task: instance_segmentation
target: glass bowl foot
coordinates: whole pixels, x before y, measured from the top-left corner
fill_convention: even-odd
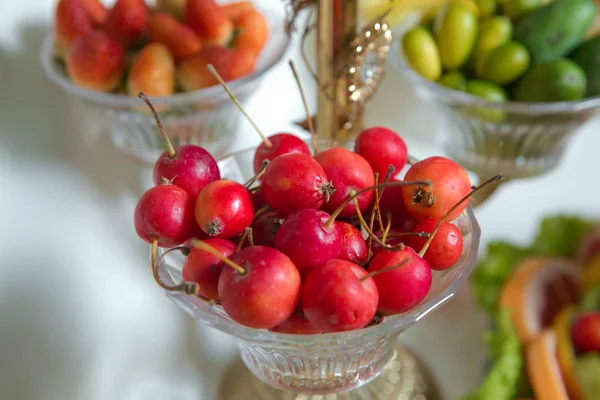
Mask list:
[[[248,370],[239,357],[228,370],[220,384],[218,400],[244,400],[248,399],[267,400],[394,400],[440,400],[441,398],[438,386],[429,369],[418,356],[403,346],[399,345],[392,359],[377,378],[362,387],[344,393],[325,395],[316,395],[310,396],[280,391],[269,386],[258,379]]]

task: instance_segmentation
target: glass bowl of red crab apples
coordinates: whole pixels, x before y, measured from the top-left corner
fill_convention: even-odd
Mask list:
[[[285,30],[285,5],[277,0],[250,1],[246,0],[220,2],[213,0],[119,0],[107,2],[100,0],[58,0],[55,7],[53,29],[43,42],[40,61],[50,80],[87,107],[109,132],[115,146],[129,155],[151,164],[162,151],[162,137],[146,107],[139,107],[138,93],[143,92],[153,100],[174,145],[195,144],[203,146],[217,156],[226,154],[234,141],[239,121],[239,113],[233,112],[234,106],[217,82],[205,69],[212,63],[242,104],[247,101],[273,67],[281,60],[288,49],[290,40]]]
[[[410,159],[405,141],[392,130],[376,126],[362,131],[355,141],[340,143],[313,135],[306,141],[286,132],[264,135],[259,146],[218,159],[196,144],[173,146],[166,135],[166,149],[154,163],[154,185],[141,196],[133,214],[137,234],[150,245],[153,277],[171,298],[197,321],[230,335],[237,341],[244,364],[259,379],[274,388],[307,395],[320,395],[351,391],[375,379],[394,355],[398,335],[454,297],[475,266],[481,232],[469,203],[471,195],[503,178],[496,176],[474,188],[465,170],[453,160],[436,156],[417,161]]]

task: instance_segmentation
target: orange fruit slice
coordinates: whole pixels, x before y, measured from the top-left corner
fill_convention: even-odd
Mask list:
[[[551,326],[558,312],[566,306],[577,303],[580,297],[581,285],[581,266],[571,261],[557,258],[539,257],[532,257],[526,259],[519,264],[514,272],[505,284],[500,295],[500,308],[511,308],[514,325],[522,343],[526,344],[539,334],[543,329]]]
[[[543,331],[531,341],[527,349],[526,358],[527,371],[535,396],[536,400],[570,400],[561,376],[560,368],[555,354],[557,342],[555,334],[553,330],[548,329]]]
[[[555,319],[553,326],[556,337],[556,357],[558,362],[565,386],[571,400],[578,400],[582,399],[582,394],[576,374],[575,369],[575,365],[576,359],[570,333],[571,329],[571,325],[574,317],[574,306],[569,306],[561,311]]]

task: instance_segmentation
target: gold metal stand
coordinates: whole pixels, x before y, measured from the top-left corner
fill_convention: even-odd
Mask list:
[[[413,353],[402,347],[398,347],[397,352],[378,378],[362,387],[348,392],[330,395],[314,396],[301,395],[280,391],[272,388],[255,377],[245,366],[240,358],[233,363],[221,381],[218,400],[372,400],[441,400],[442,398],[435,381],[425,364]]]

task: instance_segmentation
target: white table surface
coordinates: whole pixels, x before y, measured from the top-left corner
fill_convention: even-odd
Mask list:
[[[0,1],[0,239],[0,398],[7,400],[166,400],[213,400],[221,376],[237,353],[233,341],[223,334],[197,325],[163,294],[154,283],[147,264],[149,247],[140,241],[133,230],[132,211],[150,173],[147,167],[127,158],[113,148],[107,135],[44,76],[38,61],[39,45],[49,26],[54,2],[50,0]],[[565,160],[555,172],[539,178],[509,184],[477,212],[483,231],[482,245],[492,238],[503,237],[526,242],[534,233],[540,216],[562,210],[600,215],[597,150],[600,146],[599,124],[590,124],[572,142]],[[480,336],[485,320],[475,309],[467,288],[452,302],[401,337],[429,362],[448,400],[472,390],[480,378],[484,357]],[[385,85],[369,106],[368,124],[389,126],[402,134],[414,155],[421,157],[442,152],[430,144],[436,125],[435,116],[415,99],[407,83],[390,68]],[[289,120],[304,116],[287,64],[277,66],[247,109],[266,132],[290,128]],[[248,126],[238,144],[241,149],[259,141]],[[194,342],[195,354],[184,351]],[[281,113],[272,111],[285,103]],[[310,97],[315,92],[307,86]]]

